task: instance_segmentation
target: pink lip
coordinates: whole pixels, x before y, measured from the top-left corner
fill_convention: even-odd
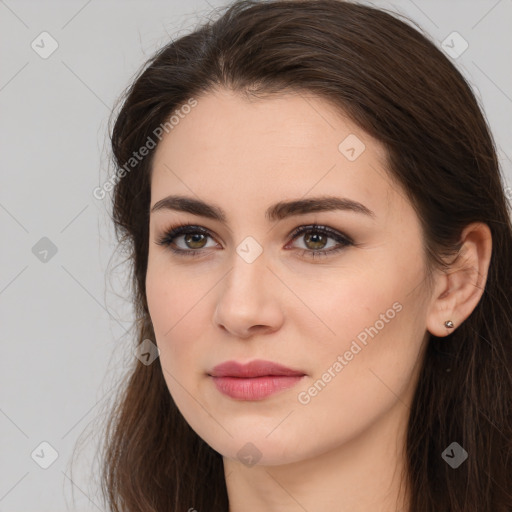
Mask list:
[[[255,360],[245,364],[241,364],[234,361],[228,361],[219,365],[215,366],[209,374],[212,378],[218,390],[231,398],[243,400],[260,400],[277,392],[291,387],[305,376],[304,372],[291,369],[269,361]]]

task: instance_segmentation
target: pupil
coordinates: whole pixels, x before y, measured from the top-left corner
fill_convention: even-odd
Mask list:
[[[188,235],[186,238],[186,242],[187,244],[191,243],[193,244],[199,242],[201,242],[203,238],[204,240],[204,235],[202,234],[191,234],[193,235]],[[201,247],[205,244],[203,244],[198,247]]]
[[[317,233],[317,234],[310,235],[306,235],[307,239],[307,242],[312,242],[314,246],[313,248],[323,248],[325,245],[325,241],[324,239],[322,243],[322,239],[326,236],[325,235]]]

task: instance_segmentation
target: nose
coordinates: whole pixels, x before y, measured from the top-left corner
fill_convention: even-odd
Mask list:
[[[236,253],[233,259],[233,267],[219,285],[217,302],[213,317],[214,325],[230,333],[235,337],[246,339],[256,334],[270,333],[279,329],[283,323],[284,317],[280,295],[283,291],[280,281],[267,266],[264,252],[250,264]]]

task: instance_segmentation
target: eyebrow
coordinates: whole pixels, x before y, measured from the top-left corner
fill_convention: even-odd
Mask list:
[[[304,199],[279,202],[269,207],[265,213],[265,217],[270,221],[277,221],[291,216],[305,214],[313,212],[341,210],[354,212],[375,218],[375,213],[364,205],[356,201],[346,198],[342,198],[331,196],[321,196]],[[227,215],[219,206],[213,205],[191,197],[176,195],[170,195],[155,203],[151,209],[151,213],[162,210],[172,210],[186,212],[195,215],[204,217],[226,223],[227,221]]]

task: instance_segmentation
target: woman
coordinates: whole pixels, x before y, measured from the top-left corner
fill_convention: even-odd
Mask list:
[[[111,134],[116,169],[113,215],[120,239],[127,246],[133,265],[134,301],[138,317],[137,358],[110,419],[105,438],[103,488],[110,509],[116,511],[396,511],[498,512],[512,510],[511,460],[512,330],[511,285],[512,231],[493,139],[468,83],[437,47],[410,25],[381,10],[340,0],[236,2],[220,17],[160,49],[128,89]]]

